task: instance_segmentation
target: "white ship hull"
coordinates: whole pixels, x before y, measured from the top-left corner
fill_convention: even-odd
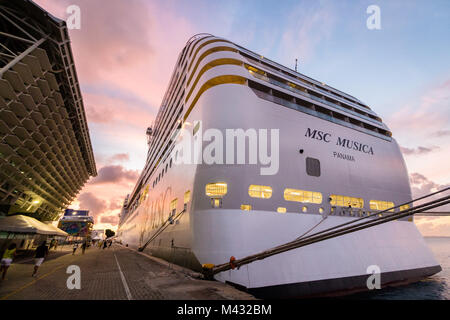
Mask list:
[[[440,271],[438,264],[428,249],[421,235],[413,223],[406,221],[396,221],[368,229],[352,233],[282,253],[242,267],[238,270],[225,271],[216,276],[216,280],[237,284],[248,289],[259,297],[284,298],[306,296],[357,290],[367,290],[366,282],[371,274],[367,272],[367,268],[374,265],[380,268],[382,285],[420,279]],[[203,211],[196,213],[198,221],[198,236],[194,245],[196,255],[201,261],[219,264],[234,256],[238,259],[291,241],[317,224],[322,218],[316,215],[288,213],[279,218],[276,212],[259,212],[243,213],[238,210],[224,210],[220,212]],[[347,221],[349,218],[330,216],[313,231],[319,231]],[[201,230],[215,229],[213,238]],[[220,227],[226,225],[230,228]]]

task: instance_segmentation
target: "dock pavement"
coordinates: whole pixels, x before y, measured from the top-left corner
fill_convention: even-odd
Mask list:
[[[51,250],[47,258],[38,270],[37,276],[32,277],[34,262],[32,254],[16,259],[9,269],[5,280],[0,282],[0,300],[250,300],[254,297],[229,285],[214,281],[209,281],[197,278],[194,272],[140,253],[132,249],[116,244],[108,248],[102,249],[90,246],[83,255],[79,247],[74,256],[70,247]]]

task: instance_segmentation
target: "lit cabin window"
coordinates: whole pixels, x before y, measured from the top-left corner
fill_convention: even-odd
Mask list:
[[[220,198],[211,198],[211,204],[213,208],[220,208],[222,205],[222,199]]]
[[[185,192],[184,197],[184,204],[188,203],[190,200],[190,190],[189,190]]]
[[[361,198],[352,197],[340,195],[331,195],[330,197],[331,199],[330,204],[334,206],[347,207],[351,206],[353,208],[363,208],[364,206],[364,200]]]
[[[374,200],[370,200],[370,209],[372,210],[376,210],[383,211],[388,209],[394,207],[394,203],[393,202]],[[394,212],[394,209],[392,209],[388,211],[390,212]]]
[[[264,71],[258,69],[254,67],[249,65],[245,65],[248,70],[251,74],[253,73],[257,73],[263,75],[265,74]]]
[[[400,211],[406,210],[410,208],[411,207],[407,204],[405,205],[400,206]]]
[[[278,213],[286,213],[286,208],[284,207],[278,207],[277,210]]]
[[[257,198],[271,198],[272,194],[272,188],[269,186],[254,185],[250,185],[249,188],[248,192],[250,196],[250,197]]]
[[[252,208],[252,206],[247,204],[242,204],[240,207],[240,209],[246,211],[250,211]]]
[[[227,194],[227,183],[221,182],[217,182],[219,183],[211,183],[206,185],[205,190],[206,195],[210,197],[221,197]]]
[[[171,212],[175,210],[176,210],[177,204],[177,198],[176,198],[170,202],[170,206],[169,207]]]
[[[312,203],[321,204],[322,202],[322,194],[319,192],[307,191],[303,190],[293,189],[288,188],[284,190],[284,199],[288,201],[291,201],[307,203]]]
[[[306,208],[308,207],[304,206],[302,208],[302,212],[305,213],[306,213],[308,209]]]

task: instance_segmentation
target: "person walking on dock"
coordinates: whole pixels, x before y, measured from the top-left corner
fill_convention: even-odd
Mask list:
[[[12,261],[16,254],[16,243],[11,243],[4,253],[1,260],[0,265],[0,271],[2,274],[2,280],[5,280],[5,277],[8,269],[12,262]]]
[[[83,241],[82,248],[82,254],[84,255],[87,245],[86,240],[84,243]]]
[[[76,242],[75,241],[73,247],[73,251],[72,255],[74,255],[78,247],[78,243]]]
[[[55,251],[57,247],[57,241],[56,239],[52,239],[50,243],[49,250],[51,250],[53,248]]]
[[[43,262],[46,257],[47,257],[49,250],[46,244],[46,241],[43,241],[40,246],[37,247],[35,253],[35,260],[34,271],[32,275],[34,277],[36,274],[39,267]]]

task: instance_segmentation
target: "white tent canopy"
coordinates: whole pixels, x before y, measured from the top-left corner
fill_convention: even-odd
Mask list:
[[[13,216],[0,217],[0,231],[6,232],[17,233],[39,234],[48,235],[64,236],[68,236],[68,234],[60,229],[52,225],[43,223],[34,218],[22,215],[15,215]]]

